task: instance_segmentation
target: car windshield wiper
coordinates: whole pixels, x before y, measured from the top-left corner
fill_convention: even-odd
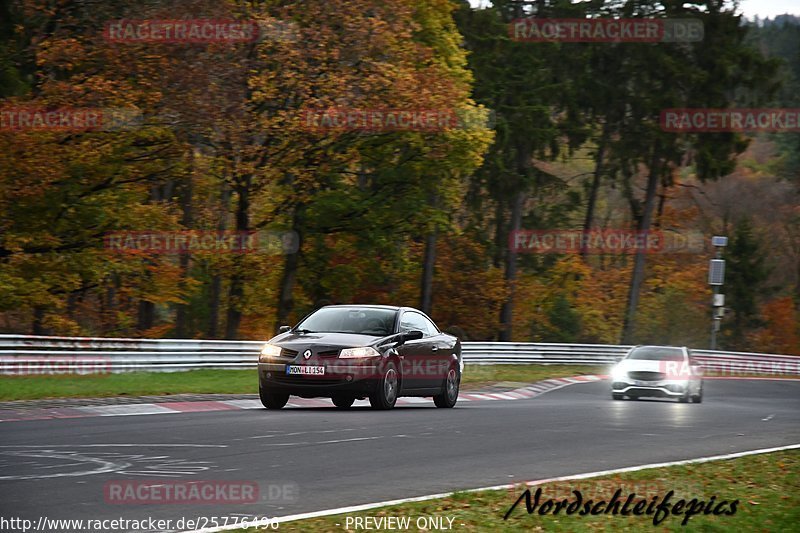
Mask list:
[[[315,332],[307,329],[301,329],[303,328],[294,330],[294,332],[302,334],[316,333]]]

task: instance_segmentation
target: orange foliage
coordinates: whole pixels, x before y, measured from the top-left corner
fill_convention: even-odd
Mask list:
[[[800,313],[796,308],[792,297],[786,296],[766,302],[761,308],[761,312],[766,323],[765,327],[753,333],[750,338],[754,350],[770,353],[800,355]]]

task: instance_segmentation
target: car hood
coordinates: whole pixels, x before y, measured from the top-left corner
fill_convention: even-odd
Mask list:
[[[373,345],[383,337],[368,335],[349,333],[313,333],[301,334],[292,332],[289,332],[278,335],[268,342],[285,349],[300,352],[310,348],[314,354],[322,352],[329,352],[343,348],[367,346]]]

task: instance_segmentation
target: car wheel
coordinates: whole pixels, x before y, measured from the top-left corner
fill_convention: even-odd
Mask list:
[[[623,400],[624,396],[623,394],[616,393],[612,393],[612,396],[613,400]]]
[[[353,404],[356,399],[352,396],[342,395],[332,396],[332,401],[335,406],[340,409],[346,409],[350,408]]]
[[[697,404],[702,403],[703,395],[703,391],[701,387],[697,395],[693,396],[692,397],[692,402]]]
[[[382,376],[378,382],[375,391],[369,395],[369,401],[372,408],[377,409],[384,410],[393,408],[396,402],[398,395],[400,383],[399,376],[394,363],[389,363],[386,368]]]
[[[442,385],[442,394],[434,395],[433,400],[436,406],[440,408],[451,408],[455,406],[458,398],[460,383],[460,374],[455,367],[451,367],[448,372]]]
[[[259,389],[259,395],[261,401],[265,408],[275,410],[283,408],[287,404],[289,397],[289,393],[269,393],[260,388]]]

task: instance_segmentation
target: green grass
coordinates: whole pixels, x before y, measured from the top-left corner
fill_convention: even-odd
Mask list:
[[[257,392],[257,376],[255,370],[197,370],[188,372],[105,374],[83,376],[69,375],[47,376],[0,376],[0,401],[59,398],[161,395],[192,393],[252,394]],[[474,389],[487,384],[506,381],[528,383],[550,378],[604,372],[605,367],[558,365],[468,365],[463,380],[465,390]]]
[[[104,374],[81,376],[56,375],[52,376],[0,376],[0,400],[20,400],[52,398],[99,397],[182,394],[187,393],[257,393],[257,375],[255,370],[195,370],[186,372],[164,373],[142,373]]]
[[[532,531],[582,532],[587,531],[694,531],[714,532],[741,531],[769,531],[780,532],[797,531],[800,523],[800,450],[789,451],[707,463],[649,470],[574,482],[542,485],[542,504],[549,498],[574,498],[569,490],[575,488],[596,501],[610,499],[617,488],[623,488],[623,503],[628,493],[638,490],[650,500],[654,495],[661,499],[670,490],[676,490],[672,503],[683,497],[689,502],[693,497],[708,502],[711,496],[716,496],[716,502],[739,500],[735,514],[718,516],[698,514],[690,518],[686,527],[680,525],[684,517],[669,515],[655,528],[652,515],[634,516],[609,515],[585,516],[558,514],[528,514],[523,500],[514,510],[507,521],[502,518],[524,490],[458,493],[446,498],[381,508],[360,512],[279,524],[282,531],[343,532],[347,517],[411,517],[413,523],[419,517],[443,518],[446,525],[451,517],[454,531],[501,532]],[[254,532],[258,530],[251,528],[243,531]],[[727,505],[720,510],[730,510]]]

